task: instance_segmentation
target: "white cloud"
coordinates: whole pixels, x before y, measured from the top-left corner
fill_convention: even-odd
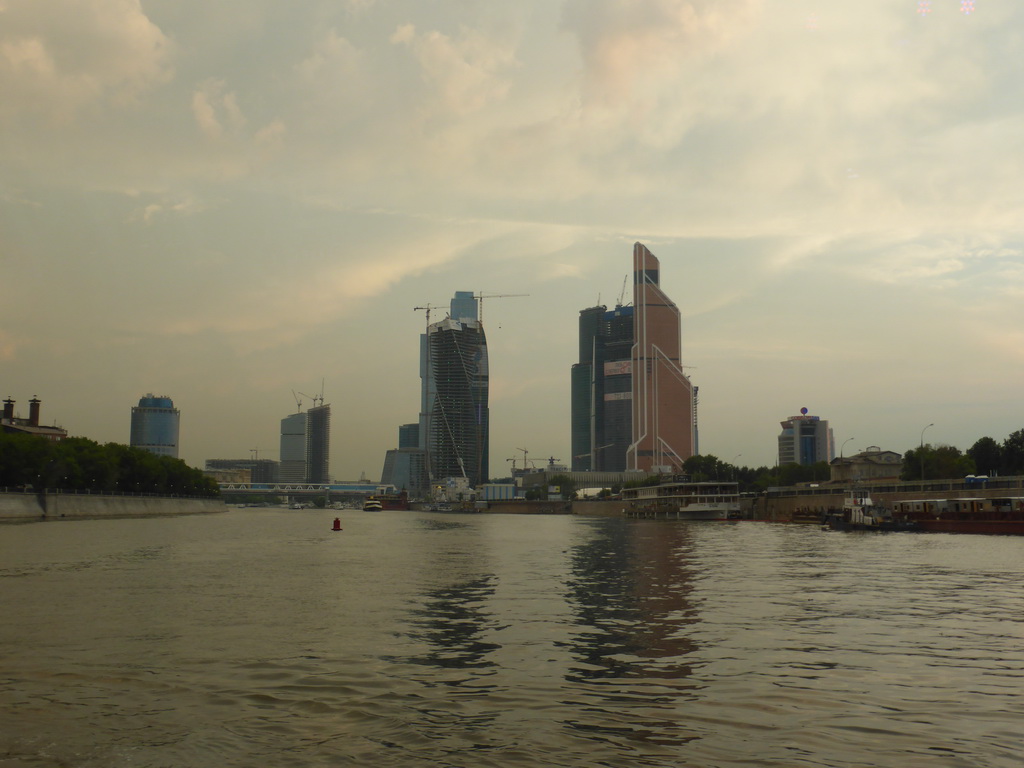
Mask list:
[[[588,97],[599,102],[635,101],[637,91],[647,92],[652,84],[664,86],[685,70],[687,59],[716,51],[737,35],[744,33],[760,3],[755,0],[645,0],[569,0],[564,7],[563,26],[577,37],[585,66],[584,73]]]
[[[138,0],[48,0],[44,11],[34,0],[9,0],[0,13],[0,115],[13,116],[41,115],[68,120],[85,107],[104,102],[123,106],[172,76],[170,39],[146,16]]]
[[[438,31],[418,33],[412,24],[397,27],[390,39],[394,45],[407,45],[414,53],[420,66],[423,79],[433,90],[445,108],[458,115],[476,111],[505,97],[512,83],[511,72],[516,64],[514,47],[510,42],[486,35],[480,31],[464,26],[460,27],[458,35],[453,37]]]
[[[199,128],[208,138],[216,140],[222,138],[225,134],[236,135],[245,127],[247,121],[238,105],[238,99],[236,91],[224,92],[226,85],[222,79],[209,79],[199,85],[193,93],[192,104],[193,115]]]

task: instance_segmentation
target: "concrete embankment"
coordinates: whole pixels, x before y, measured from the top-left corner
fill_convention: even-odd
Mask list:
[[[206,514],[226,511],[226,506],[221,499],[194,499],[139,496],[106,496],[95,494],[70,494],[62,493],[30,494],[0,493],[0,522],[24,522],[44,520],[163,516],[194,514]]]
[[[508,514],[571,514],[572,504],[566,501],[532,501],[521,500],[517,501],[489,501],[486,512]]]
[[[623,502],[601,501],[532,501],[519,500],[515,501],[489,501],[486,512],[512,514],[567,514],[591,516],[622,516]]]

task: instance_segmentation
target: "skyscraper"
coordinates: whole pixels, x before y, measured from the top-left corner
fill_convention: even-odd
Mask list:
[[[140,399],[138,405],[131,410],[130,445],[160,455],[178,458],[180,414],[169,397],[162,396],[158,397],[150,393]]]
[[[425,452],[420,446],[420,424],[414,423],[399,426],[399,448],[387,451],[381,477],[381,485],[394,485],[397,489],[408,491],[411,496],[417,497],[426,493],[429,487],[425,464]]]
[[[306,415],[306,443],[305,447],[306,465],[306,483],[329,483],[329,457],[331,408],[330,404],[322,405],[309,408]]]
[[[631,356],[632,380],[632,442],[627,453],[627,468],[648,472],[678,472],[686,459],[694,455],[696,448],[696,422],[695,389],[681,366],[680,312],[660,287],[660,261],[640,242],[634,244],[633,258],[634,338]]]
[[[624,471],[626,467],[626,453],[632,438],[632,394],[631,349],[633,342],[634,309],[630,306],[617,306],[610,311],[602,305],[579,311],[579,362],[572,367],[571,403],[573,471]]]
[[[804,465],[830,461],[835,457],[834,448],[833,433],[828,421],[808,414],[808,408],[802,408],[800,415],[792,416],[781,422],[782,430],[778,438],[778,460],[780,465],[792,463]]]
[[[421,337],[421,370],[422,388],[420,426],[420,440],[426,456],[429,480],[433,482],[450,477],[465,477],[473,487],[487,481],[489,469],[489,383],[487,345],[483,327],[478,318],[478,303],[471,292],[456,292],[449,317],[430,325]]]
[[[285,417],[281,422],[279,479],[283,483],[303,483],[306,478],[306,427],[307,413],[298,412]]]
[[[288,416],[281,420],[280,455],[279,478],[282,483],[329,483],[330,408],[328,404],[312,407],[305,413],[299,412]]]

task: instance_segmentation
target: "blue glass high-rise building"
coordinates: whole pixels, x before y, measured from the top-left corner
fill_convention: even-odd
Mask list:
[[[160,455],[178,458],[179,440],[180,414],[170,397],[156,396],[150,393],[140,399],[138,406],[132,408],[131,417],[130,445]]]

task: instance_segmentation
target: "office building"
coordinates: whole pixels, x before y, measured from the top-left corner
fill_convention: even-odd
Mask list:
[[[626,452],[632,440],[632,373],[631,352],[634,339],[634,307],[619,305],[609,311],[604,305],[580,310],[579,327],[579,362],[573,365],[571,373],[571,417],[572,471],[587,471],[620,472],[626,470]]]
[[[474,487],[488,480],[489,464],[489,386],[487,344],[483,327],[478,318],[478,302],[470,292],[457,292],[451,303],[451,313],[444,320],[430,324],[421,338],[421,371],[422,389],[419,440],[425,456],[428,480],[432,483],[451,478],[464,478]]]
[[[420,445],[420,425],[417,423],[403,424],[399,428],[399,440],[398,449],[413,448],[418,448]]]
[[[171,398],[163,396],[155,396],[151,392],[139,400],[138,406],[131,408],[130,445],[163,456],[178,457],[180,416],[178,409],[174,408]]]
[[[307,413],[298,412],[290,415],[281,420],[281,427],[279,457],[280,458],[279,479],[281,483],[301,483],[306,481],[306,427]]]
[[[651,473],[680,473],[684,461],[695,454],[697,445],[696,390],[681,365],[681,338],[679,309],[660,288],[660,261],[640,242],[634,244],[633,267],[634,340],[631,353],[632,441],[627,452],[627,469]]]
[[[329,465],[331,406],[327,404],[312,407],[305,413],[299,412],[290,415],[281,420],[279,479],[281,483],[303,483],[324,484],[330,482]]]
[[[800,415],[792,416],[781,422],[782,430],[778,438],[778,461],[780,465],[793,463],[803,465],[810,465],[819,462],[829,462],[835,457],[832,431],[827,420],[822,420],[819,416],[808,415],[808,408],[802,408]]]
[[[330,482],[329,467],[331,405],[322,405],[309,408],[306,415],[306,474],[305,481],[309,483],[321,484]]]

